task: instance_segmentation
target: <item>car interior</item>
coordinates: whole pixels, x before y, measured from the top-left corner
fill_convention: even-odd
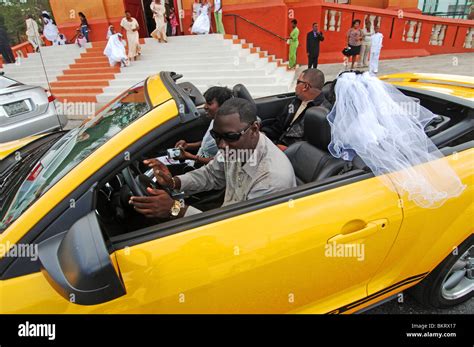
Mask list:
[[[175,84],[174,89],[187,104],[191,101],[195,108],[193,117],[175,127],[164,136],[145,147],[136,154],[130,164],[125,167],[121,166],[103,182],[99,183],[96,198],[96,210],[102,228],[109,237],[121,235],[161,223],[166,221],[146,218],[134,211],[128,202],[131,195],[145,195],[146,187],[161,188],[154,180],[153,172],[143,164],[143,160],[166,156],[168,149],[172,149],[177,141],[184,139],[188,142],[200,141],[208,128],[210,122],[203,107],[205,100],[200,91],[189,82]],[[304,127],[306,140],[289,146],[285,152],[294,168],[298,187],[342,180],[346,178],[372,173],[360,157],[356,156],[351,162],[332,157],[327,148],[331,138],[331,129],[326,117],[329,111],[320,107],[312,107],[306,111]],[[474,112],[471,108],[428,95],[401,90],[407,95],[418,100],[422,106],[426,107],[438,116],[425,128],[426,133],[440,149],[444,148],[449,149],[443,154],[450,154],[449,148],[458,144],[474,140],[473,126]],[[233,87],[233,96],[249,100],[256,105],[260,122],[264,124],[283,111],[294,98],[293,92],[254,100],[245,86],[240,84]],[[210,191],[185,197],[185,202],[203,211],[207,211],[219,208],[222,204],[225,191]],[[173,175],[180,174],[192,170],[183,162],[168,166]],[[332,95],[334,80],[324,85],[323,92],[329,101],[334,102]],[[173,81],[177,80],[180,76],[174,76]]]

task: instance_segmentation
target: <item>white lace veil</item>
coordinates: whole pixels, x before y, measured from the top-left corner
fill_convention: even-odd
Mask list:
[[[339,75],[335,88],[336,102],[328,117],[331,128],[332,140],[328,148],[332,156],[346,160],[352,160],[355,154],[359,155],[372,171],[391,189],[395,187],[400,194],[407,193],[408,199],[425,208],[435,208],[441,206],[447,199],[459,196],[465,188],[456,174],[442,154],[424,132],[425,126],[436,116],[413,99],[403,94],[393,86],[367,73],[359,74],[351,72]]]

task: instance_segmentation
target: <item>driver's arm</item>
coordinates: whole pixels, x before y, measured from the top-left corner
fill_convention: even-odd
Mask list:
[[[198,169],[175,178],[179,182],[180,190],[189,195],[206,191],[223,189],[226,185],[225,171],[223,158],[218,155],[209,164]]]

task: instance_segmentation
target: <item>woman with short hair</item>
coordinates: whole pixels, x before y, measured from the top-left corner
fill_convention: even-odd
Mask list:
[[[364,36],[362,30],[360,29],[360,25],[361,21],[357,19],[352,22],[352,27],[348,30],[347,35],[348,46],[350,49],[347,57],[352,57],[351,69],[353,69],[355,64],[357,63],[358,57],[360,54],[362,42]]]

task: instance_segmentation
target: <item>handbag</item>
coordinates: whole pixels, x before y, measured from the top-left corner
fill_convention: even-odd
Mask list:
[[[346,56],[350,56],[350,53],[351,47],[347,47],[342,50],[342,54]]]

